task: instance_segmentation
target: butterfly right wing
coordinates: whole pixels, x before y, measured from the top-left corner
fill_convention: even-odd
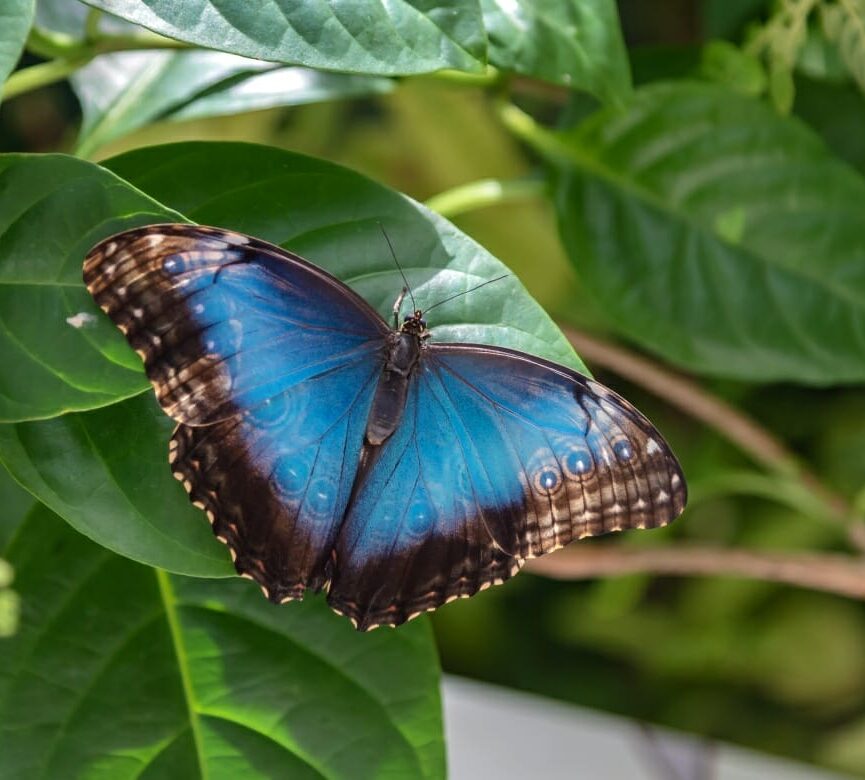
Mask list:
[[[299,597],[306,587],[321,588],[327,579],[327,561],[347,504],[388,329],[375,310],[330,274],[277,247],[231,231],[180,224],[147,226],[112,236],[93,249],[85,262],[84,276],[88,289],[142,357],[162,408],[180,424],[172,439],[171,466],[195,503],[206,510],[217,536],[229,545],[238,571],[257,580],[273,601]]]

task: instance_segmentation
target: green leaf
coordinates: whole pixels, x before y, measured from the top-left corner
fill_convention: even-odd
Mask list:
[[[181,486],[171,476],[167,458],[169,440],[174,424],[160,409],[150,393],[93,412],[70,414],[49,420],[0,426],[0,459],[19,483],[79,531],[104,546],[127,557],[177,573],[206,577],[225,577],[234,574],[226,550],[214,538],[203,513],[192,506]]]
[[[196,143],[145,149],[109,161],[110,166],[158,199],[186,213],[197,221],[237,229],[292,248],[343,278],[387,317],[403,283],[379,227],[386,229],[420,306],[425,307],[507,271],[497,260],[439,216],[407,198],[346,169],[307,157],[253,145]],[[147,393],[117,406],[51,420],[0,427],[0,457],[18,481],[81,532],[122,555],[175,572],[203,576],[224,576],[230,572],[226,551],[213,540],[202,513],[190,507],[181,488],[171,477],[167,461],[167,443],[172,425]],[[513,276],[437,307],[430,322],[434,339],[491,343],[524,350],[582,369],[568,342]],[[74,206],[66,206],[69,196],[58,200],[51,218],[39,223],[47,232],[54,221],[67,220],[72,207],[85,211],[110,195],[113,204],[141,193],[93,164],[52,157],[61,167],[73,161],[76,169],[98,172],[110,187],[109,193],[79,191]],[[56,325],[43,313],[41,334],[47,344],[61,337],[51,329],[68,327],[61,316]],[[92,238],[85,238],[66,254],[76,273]],[[140,365],[140,359],[124,344],[112,358],[124,365]],[[115,329],[100,311],[97,325]],[[87,363],[86,370],[98,375],[98,370]],[[158,213],[148,221],[164,221]]]
[[[359,634],[316,599],[275,608],[247,581],[212,583],[168,575],[122,559],[85,540],[43,509],[36,511],[7,554],[15,567],[24,608],[19,635],[0,644],[0,749],[5,777],[148,778],[304,778],[443,777],[444,755],[435,648],[427,620],[393,630]]]
[[[767,76],[760,60],[727,41],[717,40],[708,42],[703,50],[700,72],[704,77],[746,95],[758,96],[764,92],[767,86]]]
[[[3,84],[16,65],[22,53],[33,18],[35,10],[35,0],[4,0],[0,7],[0,97],[2,97],[2,88]]]
[[[557,199],[561,230],[569,252],[586,283],[606,309],[613,325],[636,341],[695,372],[760,381],[789,380],[817,384],[863,381],[865,372],[865,180],[830,155],[821,141],[797,120],[779,117],[767,106],[712,86],[685,83],[642,89],[626,114],[600,112],[573,131],[557,136],[557,152],[565,160]]]
[[[192,10],[187,4],[163,0],[87,0],[88,4],[172,38],[201,46],[254,58],[335,71],[384,75],[409,75],[449,68],[475,72],[483,70],[486,44],[483,22],[477,0],[399,0],[385,5],[378,0],[355,0],[351,3],[293,2],[286,0],[267,0],[257,3],[239,3],[228,0],[200,0]]]
[[[380,228],[385,229],[421,309],[485,281],[507,273],[507,268],[446,220],[412,200],[339,165],[273,148],[235,143],[182,143],[133,151],[103,163],[127,181],[196,222],[239,230],[288,248],[337,275],[374,306],[390,322],[393,302],[403,283]],[[587,371],[563,335],[515,277],[511,276],[437,308],[429,320],[434,340],[490,343],[525,351]]]
[[[481,0],[489,39],[491,64],[506,70],[592,93],[605,102],[622,103],[630,95],[631,87],[629,64],[614,0]]]
[[[827,38],[837,44],[841,58],[858,84],[861,91],[865,92],[865,0],[845,0],[820,6],[822,27]]]
[[[7,367],[0,375],[0,421],[12,421],[51,417],[70,410],[90,409],[142,391],[147,386],[137,358],[133,358],[119,333],[101,314],[86,291],[81,278],[81,264],[85,253],[99,238],[136,225],[178,219],[178,215],[136,191],[109,172],[78,160],[58,155],[0,155],[0,364]]]
[[[71,81],[82,107],[83,119],[78,145],[78,154],[86,156],[109,141],[155,121],[210,117],[279,106],[288,106],[390,91],[393,83],[388,79],[326,73],[298,67],[286,67],[218,52],[198,51],[142,51],[110,54],[99,57],[72,76]]]

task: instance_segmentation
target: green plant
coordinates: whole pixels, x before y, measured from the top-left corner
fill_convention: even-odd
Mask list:
[[[81,122],[46,154],[11,151],[0,155],[0,360],[1,556],[13,566],[22,619],[14,637],[0,642],[0,777],[442,776],[444,753],[433,624],[447,668],[865,773],[865,757],[855,743],[865,721],[865,610],[865,472],[865,410],[858,389],[865,377],[865,148],[845,127],[864,121],[860,0],[698,3],[705,27],[680,49],[626,48],[613,0],[469,0],[250,5],[201,0],[194,15],[183,2],[10,0],[0,12],[1,143],[25,145],[15,131],[50,85],[68,81],[80,105]],[[437,300],[464,288],[466,275],[496,276],[502,257],[521,279],[492,286],[482,308],[467,295],[437,327],[448,338],[509,345],[582,369],[574,349],[648,408],[680,454],[693,489],[690,511],[669,530],[580,545],[528,567],[536,574],[391,632],[357,635],[318,599],[273,610],[247,582],[230,581],[231,563],[166,467],[170,422],[158,411],[136,355],[94,305],[81,282],[82,257],[100,238],[138,224],[185,220],[237,229],[289,248],[336,273],[385,315],[401,282],[377,226],[384,224],[411,282]],[[9,598],[11,578],[3,565],[0,598]],[[612,344],[614,337],[630,341],[644,356]],[[657,580],[662,575],[700,575],[693,580]]]

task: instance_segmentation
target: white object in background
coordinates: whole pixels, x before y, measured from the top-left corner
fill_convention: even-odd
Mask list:
[[[447,676],[442,682],[450,780],[525,780],[530,777],[551,780],[781,780],[841,780],[841,775],[733,746],[692,737],[535,696],[461,678]]]

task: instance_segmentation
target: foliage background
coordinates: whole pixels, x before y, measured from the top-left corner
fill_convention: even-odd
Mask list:
[[[111,9],[182,41],[288,62],[284,66],[183,47],[77,3],[15,1],[0,24],[0,77],[14,69],[0,113],[0,318],[3,322],[0,457],[16,480],[3,477],[0,548],[16,569],[15,593],[0,589],[0,630],[10,630],[14,602],[22,602],[17,634],[0,645],[0,751],[10,778],[50,773],[53,760],[89,772],[213,772],[217,755],[230,755],[251,777],[277,766],[328,776],[409,772],[437,777],[444,767],[431,626],[443,669],[865,775],[865,572],[860,564],[865,493],[865,7],[860,0],[677,0],[673,2],[453,2],[461,14],[450,45],[407,54],[383,32],[373,59],[326,38],[297,63],[297,46],[276,50],[263,21],[247,38],[216,35],[208,25],[164,28],[130,0]],[[96,239],[126,225],[180,216],[244,229],[350,273],[388,259],[377,255],[373,232],[335,232],[341,211],[358,202],[406,227],[396,244],[418,274],[502,260],[570,336],[592,370],[649,414],[680,455],[692,489],[691,507],[670,529],[581,545],[557,568],[526,575],[390,635],[358,638],[314,601],[273,616],[246,583],[200,582],[143,568],[84,539],[56,518],[138,561],[170,554],[167,546],[116,530],[131,496],[141,523],[187,528],[170,571],[224,575],[224,555],[181,495],[167,505],[159,494],[168,425],[145,399],[136,357],[102,334],[98,359],[59,364],[45,343],[66,335],[65,317],[88,306],[75,265]],[[504,339],[505,316],[521,318],[537,342],[518,346],[576,361],[550,323],[516,287],[452,314],[451,329],[485,316],[489,340]],[[442,212],[491,254],[391,192],[318,161],[342,164]],[[178,141],[254,142],[319,160],[227,144],[135,150]],[[156,698],[131,683],[143,668],[159,670],[166,693]],[[654,391],[633,370],[637,350],[663,374]],[[387,278],[363,292],[384,307],[396,282]],[[416,2],[421,42],[437,9]],[[683,402],[669,366],[690,375]],[[266,174],[282,164],[297,178],[275,182]],[[362,724],[369,752],[350,753]],[[615,363],[614,341],[631,347],[624,364]],[[45,296],[27,285],[64,279]],[[41,358],[28,363],[15,351],[23,344]],[[275,684],[291,708],[267,700]],[[76,391],[57,398],[56,376]],[[29,157],[59,151],[81,158]],[[727,406],[700,407],[706,396]]]

